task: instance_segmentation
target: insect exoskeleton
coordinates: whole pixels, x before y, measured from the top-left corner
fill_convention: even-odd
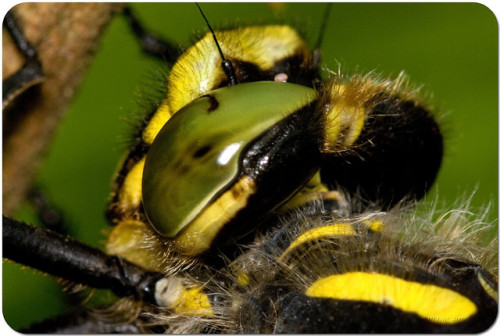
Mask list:
[[[441,134],[432,114],[407,87],[403,75],[394,81],[376,79],[372,76],[333,76],[324,82],[320,81],[318,63],[300,36],[289,26],[257,26],[215,32],[224,57],[232,63],[238,84],[227,86],[227,77],[220,67],[221,57],[211,35],[207,35],[184,53],[173,67],[167,81],[167,95],[142,132],[142,143],[134,147],[125,160],[116,183],[116,188],[109,212],[117,226],[112,233],[108,246],[110,252],[123,253],[143,265],[149,263],[123,250],[122,243],[116,243],[141,227],[144,234],[158,236],[162,247],[188,257],[201,255],[213,248],[234,243],[243,236],[256,230],[269,214],[281,208],[289,209],[315,199],[326,198],[339,186],[388,208],[405,197],[420,198],[431,185],[440,165],[443,147]],[[126,245],[134,250],[152,240],[141,237]]]
[[[402,75],[391,81],[374,75],[346,75],[330,72],[325,80],[320,77],[319,52],[309,50],[303,38],[292,28],[285,25],[252,26],[220,30],[206,35],[180,55],[172,44],[145,33],[131,10],[123,11],[141,41],[152,40],[155,51],[160,44],[163,59],[174,66],[160,84],[165,93],[141,127],[139,137],[119,166],[107,215],[114,226],[109,233],[106,253],[49,230],[38,229],[4,216],[4,256],[14,261],[92,288],[109,289],[120,298],[111,307],[90,313],[85,309],[34,325],[30,331],[87,332],[267,333],[368,332],[479,332],[493,324],[497,313],[496,240],[480,235],[487,229],[482,219],[470,219],[467,204],[440,217],[438,221],[421,217],[409,201],[421,199],[434,182],[443,154],[443,140],[434,113]],[[479,247],[491,239],[490,247]]]

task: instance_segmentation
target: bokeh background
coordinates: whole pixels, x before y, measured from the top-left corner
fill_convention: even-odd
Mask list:
[[[438,202],[438,209],[450,209],[459,197],[474,195],[471,208],[478,211],[488,203],[493,204],[488,220],[493,221],[497,219],[498,181],[498,27],[495,15],[482,5],[467,3],[429,4],[343,4],[333,4],[321,48],[324,64],[332,70],[346,73],[375,71],[394,78],[402,69],[428,96],[439,112],[447,138],[444,162],[436,184],[428,198]],[[142,54],[124,19],[118,15],[108,29],[96,58],[69,113],[63,122],[38,179],[50,197],[72,222],[71,235],[95,247],[103,247],[106,224],[103,214],[107,203],[112,176],[118,161],[126,150],[134,114],[141,99],[138,89],[151,83],[151,74],[165,65]],[[12,327],[18,328],[57,314],[64,310],[64,298],[57,283],[47,276],[3,262],[3,315]],[[283,22],[292,24],[305,32],[310,45],[315,45],[326,4],[204,3],[202,7],[213,26],[250,23]],[[193,32],[204,32],[206,27],[194,3],[179,4],[131,4],[150,30],[187,47],[192,41]],[[19,218],[32,222],[29,211],[22,211]]]

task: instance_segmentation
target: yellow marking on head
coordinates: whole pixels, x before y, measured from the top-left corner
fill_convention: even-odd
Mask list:
[[[480,272],[478,272],[478,279],[485,292],[493,299],[497,302],[498,302],[498,292],[491,286],[489,284],[484,278]]]
[[[123,209],[131,209],[138,208],[142,201],[142,178],[144,167],[145,161],[145,157],[143,157],[131,168],[126,177],[119,192],[119,207]]]
[[[192,256],[200,254],[209,249],[213,241],[222,228],[229,221],[242,209],[247,205],[248,198],[255,193],[255,184],[254,180],[247,176],[243,176],[228,190],[220,196],[211,204],[206,207],[173,241],[176,251],[182,254]]]
[[[167,101],[163,100],[160,106],[155,113],[145,128],[142,134],[142,138],[144,142],[148,144],[152,144],[155,138],[161,129],[170,118],[172,114],[170,112]]]
[[[267,26],[244,27],[233,30],[217,32],[217,36],[224,50],[223,51],[226,58],[238,58],[244,61],[253,63],[259,66],[264,71],[269,70],[274,66],[275,62],[290,56],[299,51],[305,50],[306,46],[302,38],[298,35],[296,31],[288,26],[271,25]]]
[[[118,225],[114,226],[109,235],[106,244],[106,253],[113,255],[118,255],[146,269],[156,271],[160,271],[162,270],[158,267],[157,256],[154,250],[144,248],[145,237],[148,230],[145,223],[137,220],[125,220],[118,223]]]
[[[328,298],[339,300],[362,301],[376,303],[394,307],[405,312],[414,313],[433,322],[443,324],[450,324],[457,323],[469,318],[476,313],[477,309],[476,305],[466,297],[449,289],[430,284],[426,284],[405,280],[388,275],[376,273],[351,272],[349,273],[332,275],[321,279],[313,283],[306,291],[306,295],[311,297]]]
[[[297,53],[306,54],[307,50],[305,43],[295,30],[287,26],[258,26],[254,27],[245,27],[215,32],[225,58],[229,60],[236,59],[252,63],[265,71],[271,69],[275,62]],[[171,71],[167,88],[170,112],[174,113],[196,98],[216,88],[226,77],[221,66],[221,59],[211,34],[208,34],[181,55]]]
[[[292,250],[298,246],[305,243],[322,239],[329,238],[337,236],[352,236],[356,234],[355,230],[350,224],[342,223],[338,223],[332,225],[316,228],[310,230],[302,234],[293,241],[285,251],[278,259],[281,260]]]

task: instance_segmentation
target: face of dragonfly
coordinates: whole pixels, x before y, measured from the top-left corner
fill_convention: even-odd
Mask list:
[[[429,47],[429,34],[422,30],[422,25],[416,24],[412,32],[405,33],[403,38],[388,33],[386,38],[373,37],[369,35],[383,29],[377,16],[362,14],[378,10],[378,18],[391,15],[388,5],[377,7],[356,5],[333,8],[334,19],[327,27],[326,34],[332,36],[335,43],[322,43],[323,61],[332,69],[337,69],[336,59],[342,60],[341,72],[352,70],[360,63],[364,72],[375,68],[384,73],[396,73],[403,69],[412,76],[413,81],[426,83],[435,94],[447,102],[453,102],[456,96],[468,98],[466,104],[448,103],[444,110],[453,110],[453,115],[459,115],[461,111],[470,116],[468,105],[478,111],[494,111],[495,94],[483,94],[490,91],[495,79],[489,74],[487,64],[492,64],[495,52],[489,50],[494,43],[487,40],[488,36],[493,36],[491,26],[492,22],[490,14],[479,7],[463,8],[459,6],[445,8],[415,7],[422,15],[412,14],[410,18],[405,17],[405,23],[420,17],[428,17],[427,13],[436,13],[435,32],[443,21],[444,13],[453,10],[455,16],[445,23],[460,27],[449,31],[451,36],[437,36],[448,40],[453,38],[461,39],[454,50],[447,44],[436,43],[435,50]],[[73,233],[88,242],[102,241],[101,229],[107,225],[102,219],[103,201],[109,192],[109,180],[123,150],[116,150],[116,135],[126,133],[123,123],[117,123],[118,117],[112,115],[113,111],[120,113],[120,106],[131,111],[129,99],[136,88],[139,80],[151,65],[134,65],[126,63],[120,77],[108,73],[107,61],[116,60],[127,62],[120,57],[112,56],[111,52],[126,48],[133,51],[119,53],[141,57],[132,37],[129,41],[120,41],[113,47],[103,48],[89,77],[104,76],[117,82],[105,88],[99,85],[100,79],[93,84],[85,83],[78,99],[83,105],[76,104],[65,126],[74,127],[73,129],[62,130],[42,171],[42,181],[49,186],[49,191],[68,213],[71,218],[77,218],[80,223],[97,223],[97,228],[74,229]],[[459,47],[467,44],[462,41],[473,30],[486,37],[484,41],[472,41],[468,44],[480,43],[477,48],[485,51],[476,56],[482,59],[467,61],[466,67],[451,63],[436,65],[430,60],[429,55],[443,54],[466,55]],[[167,12],[186,13],[189,19],[179,23],[162,18],[161,31],[178,32],[181,36],[167,35],[179,41],[187,41],[194,26],[204,30],[201,20],[191,20],[198,15],[186,5],[171,6],[175,9]],[[218,20],[219,13],[232,13],[230,17],[240,18],[244,16],[248,20],[254,20],[270,10],[264,4],[246,5],[244,11],[241,6],[221,4],[213,7],[207,5],[212,20]],[[493,167],[495,164],[479,163],[471,173],[472,179],[462,178],[464,190],[470,190],[477,182],[477,176],[496,178],[496,173],[482,167]],[[494,160],[497,154],[486,142],[477,146],[472,154],[464,154],[464,161]],[[439,181],[441,198],[451,200],[455,199],[457,191],[452,174],[442,173]],[[285,5],[283,12],[285,17],[294,17],[294,13],[306,11],[311,18],[317,18],[321,5]],[[104,117],[108,122],[92,123],[92,130],[100,140],[98,146],[89,146],[88,137],[89,129],[82,126]],[[414,60],[403,63],[387,55],[387,50],[395,50],[406,55],[415,56]],[[486,117],[470,123],[467,118],[462,124],[469,125],[484,121],[484,125],[474,127],[486,132],[496,133]],[[480,141],[488,137],[468,135],[457,141],[456,148],[466,148],[473,138]],[[482,183],[475,200],[480,205],[492,193],[483,189],[486,183]],[[472,10],[477,20],[464,28],[462,16]],[[464,169],[451,168],[453,159],[448,159],[442,171],[464,172]],[[159,12],[159,7],[137,6],[139,10]],[[312,23],[307,27],[313,37],[320,24]],[[123,22],[111,25],[111,31],[124,28]],[[88,165],[79,160],[94,162],[95,169],[85,169]],[[369,47],[373,52],[358,52],[361,45]],[[372,20],[376,22],[355,24],[361,18]],[[408,35],[417,36],[406,49]],[[472,127],[462,127],[459,133],[468,134]],[[98,107],[89,107],[86,102],[99,101]],[[397,18],[392,16],[383,21],[395,24]],[[480,89],[478,84],[471,91],[469,83],[479,83],[485,87]],[[16,300],[23,300],[22,296],[29,293],[16,293]],[[429,74],[446,73],[438,79]],[[471,72],[456,71],[457,68],[468,68]],[[457,159],[459,167],[470,166]],[[340,33],[349,25],[349,34]],[[23,309],[21,320],[28,317]],[[119,89],[119,84],[129,85],[124,89]],[[99,115],[94,118],[89,113],[94,111]],[[69,159],[69,153],[75,154],[75,159]],[[348,22],[338,21],[343,18],[350,18]],[[106,99],[98,98],[105,91]],[[69,145],[68,138],[77,143]],[[478,150],[485,150],[487,154],[480,154]],[[368,32],[362,27],[373,27]],[[452,88],[451,83],[457,83],[457,88]],[[8,300],[7,294],[4,290],[4,300]],[[83,195],[77,198],[66,195]],[[60,183],[62,178],[69,183]],[[438,48],[449,48],[446,52]],[[129,33],[115,33],[122,36]],[[25,298],[32,303],[32,297]],[[399,6],[392,5],[404,12]],[[47,291],[38,289],[38,293]],[[81,206],[86,201],[89,205]],[[442,195],[449,192],[450,196]],[[381,54],[386,56],[376,58]]]

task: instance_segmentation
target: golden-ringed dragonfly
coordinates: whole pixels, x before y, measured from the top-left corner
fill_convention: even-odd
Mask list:
[[[112,307],[112,316],[85,311],[54,321],[30,326],[37,331],[144,332],[299,332],[480,331],[490,327],[496,315],[497,281],[487,263],[488,251],[478,248],[472,258],[464,252],[478,244],[473,233],[456,236],[451,227],[464,227],[473,232],[477,221],[457,216],[454,220],[420,223],[400,201],[410,202],[421,198],[430,189],[441,162],[442,139],[435,113],[403,75],[387,80],[382,76],[349,74],[334,63],[327,64],[336,72],[322,73],[312,37],[306,40],[289,23],[232,26],[214,31],[224,56],[232,64],[237,82],[229,87],[212,34],[202,34],[168,70],[160,91],[167,91],[147,117],[117,171],[107,215],[112,224],[105,249],[110,256],[100,255],[105,263],[112,259],[120,284],[103,278],[76,279],[41,265],[37,268],[75,282],[112,289],[117,296],[126,296]],[[316,11],[313,17],[318,18],[324,7],[303,5]],[[21,223],[6,220],[3,227],[14,226],[18,231]],[[202,5],[211,22],[214,12]],[[195,6],[191,4],[190,15],[199,17]],[[470,245],[459,246],[462,238],[466,237]],[[8,258],[19,261],[22,251]],[[57,235],[48,239],[52,244],[59,239]],[[22,248],[23,238],[13,246]],[[328,44],[326,36],[320,49]],[[315,28],[322,26],[317,18]],[[70,244],[78,252],[77,243]]]

